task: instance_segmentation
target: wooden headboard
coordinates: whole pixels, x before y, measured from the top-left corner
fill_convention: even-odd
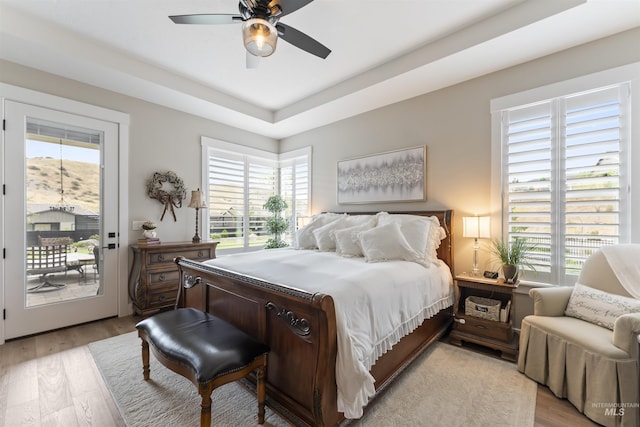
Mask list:
[[[441,244],[437,251],[438,257],[444,261],[449,266],[453,275],[454,272],[453,241],[452,224],[453,226],[453,210],[436,210],[432,211],[385,211],[391,214],[405,214],[421,216],[435,216],[439,219],[441,226],[446,230],[446,237],[441,242]],[[349,215],[374,215],[378,212],[343,212]]]

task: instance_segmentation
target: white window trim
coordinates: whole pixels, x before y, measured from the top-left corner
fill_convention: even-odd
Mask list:
[[[494,99],[490,101],[491,119],[491,206],[491,234],[493,238],[500,238],[503,234],[503,224],[502,205],[503,201],[502,186],[502,143],[501,139],[502,127],[501,112],[502,110],[586,91],[623,82],[629,82],[632,89],[630,103],[634,109],[634,117],[630,117],[631,133],[631,138],[628,145],[630,151],[628,169],[629,176],[627,180],[626,199],[628,209],[629,221],[627,229],[621,231],[621,235],[633,243],[640,243],[640,222],[631,220],[640,215],[640,185],[633,186],[633,183],[640,183],[640,120],[632,120],[637,117],[640,110],[640,62],[627,65],[521,92]]]

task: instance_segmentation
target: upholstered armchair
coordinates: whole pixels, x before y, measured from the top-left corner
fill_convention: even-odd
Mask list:
[[[638,403],[639,399],[638,338],[640,331],[640,300],[633,297],[627,289],[638,296],[640,265],[640,245],[620,245],[619,247],[600,250],[586,260],[575,287],[535,288],[529,292],[534,301],[534,314],[526,317],[522,320],[518,370],[539,383],[545,384],[558,397],[567,399],[581,412],[591,419],[605,426],[638,426],[640,422]],[[612,261],[618,253],[622,256]],[[618,270],[622,264],[624,271]]]

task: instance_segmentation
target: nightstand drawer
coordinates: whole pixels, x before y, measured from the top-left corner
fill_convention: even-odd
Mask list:
[[[462,332],[468,333],[486,338],[494,339],[505,342],[511,342],[513,335],[513,330],[510,324],[506,323],[486,320],[466,316],[464,319],[466,323],[455,322],[455,328]]]

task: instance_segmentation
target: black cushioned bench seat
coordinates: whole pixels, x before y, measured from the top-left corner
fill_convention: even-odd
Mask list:
[[[264,403],[266,390],[264,381],[269,347],[216,316],[191,308],[182,308],[157,314],[141,321],[136,325],[142,344],[143,371],[145,380],[149,380],[149,344],[157,360],[168,368],[192,381],[197,387],[202,399],[201,426],[209,426],[211,421],[211,393],[217,387],[244,377],[253,371],[257,371],[257,384],[258,416],[260,425],[264,422]]]

